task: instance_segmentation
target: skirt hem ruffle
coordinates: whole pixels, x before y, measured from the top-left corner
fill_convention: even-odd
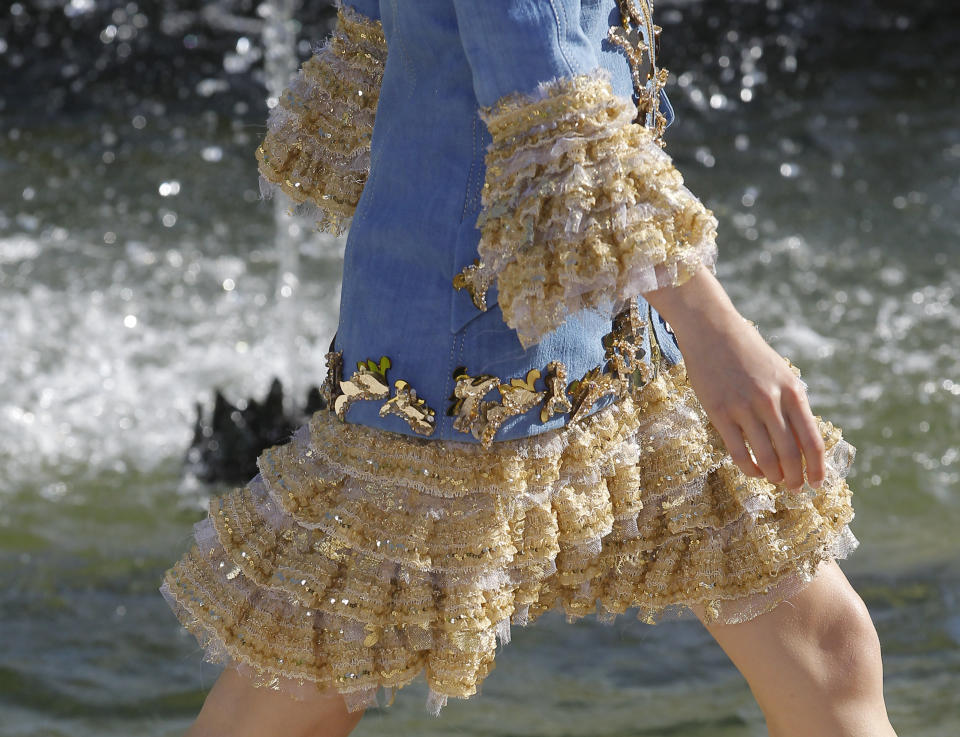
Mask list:
[[[258,462],[261,471],[249,484],[210,502],[210,514],[195,525],[195,544],[166,575],[160,590],[178,618],[203,646],[207,661],[232,665],[256,683],[300,698],[331,687],[342,694],[349,710],[379,705],[379,691],[400,689],[425,672],[428,685],[427,711],[437,715],[450,697],[470,698],[493,667],[496,646],[510,642],[512,625],[526,626],[551,609],[563,610],[569,622],[592,614],[607,624],[634,607],[640,620],[652,625],[702,604],[707,620],[734,624],[761,615],[802,590],[824,560],[846,558],[859,544],[848,525],[854,515],[845,479],[856,451],[834,426],[817,417],[827,450],[827,478],[819,490],[808,486],[800,493],[743,474],[732,462],[693,393],[682,363],[669,367],[633,395],[546,436],[495,443],[488,451],[470,443],[444,443],[342,422],[326,411],[317,412],[288,444],[265,450]]]

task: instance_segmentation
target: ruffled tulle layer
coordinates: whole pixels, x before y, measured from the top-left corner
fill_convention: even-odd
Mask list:
[[[848,526],[854,514],[845,477],[856,453],[833,424],[816,418],[827,448],[827,478],[820,489],[798,493],[743,474],[731,461],[698,402],[681,363],[663,371],[635,393],[557,431],[482,448],[479,444],[429,440],[339,421],[331,411],[317,412],[287,444],[266,450],[259,459],[260,472],[250,483],[210,502],[210,514],[196,525],[195,544],[166,574],[161,590],[183,624],[200,640],[210,661],[234,664],[258,685],[281,689],[296,697],[312,689],[337,689],[351,710],[377,704],[380,689],[398,689],[424,672],[429,686],[428,709],[437,715],[450,696],[469,698],[494,666],[496,644],[509,642],[511,625],[527,625],[552,608],[564,611],[569,621],[594,613],[605,622],[635,607],[639,618],[651,624],[699,603],[715,621],[739,622],[769,610],[808,582],[822,560],[844,557],[858,545]]]
[[[702,265],[715,269],[717,218],[685,187],[681,174],[658,143],[654,131],[636,123],[637,108],[631,99],[613,94],[607,69],[599,68],[587,74],[557,78],[540,84],[533,93],[508,95],[480,113],[493,138],[486,157],[483,209],[476,224],[481,231],[478,262],[463,269],[453,284],[469,290],[479,309],[485,309],[485,291],[495,282],[505,323],[515,329],[524,348],[538,342],[573,314],[585,308],[620,310],[632,295],[683,283]]]
[[[381,23],[362,14],[350,6],[338,1],[336,27],[331,35],[302,67],[280,96],[268,119],[268,131],[256,154],[259,163],[261,194],[268,198],[278,190],[291,199],[298,213],[316,218],[319,229],[340,235],[348,228],[369,173],[371,139],[387,51]]]

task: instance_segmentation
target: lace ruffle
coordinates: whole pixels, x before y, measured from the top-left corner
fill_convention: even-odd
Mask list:
[[[350,710],[377,704],[380,688],[400,688],[425,671],[429,689],[427,708],[436,715],[450,696],[470,698],[492,668],[497,642],[509,642],[511,625],[526,625],[554,607],[571,620],[597,612],[605,622],[636,606],[638,618],[653,624],[668,613],[701,602],[714,620],[736,622],[764,613],[805,584],[823,559],[844,557],[859,544],[847,525],[855,516],[845,478],[856,451],[830,422],[816,418],[827,448],[827,478],[822,487],[798,493],[743,474],[731,461],[687,381],[682,362],[665,370],[640,389],[576,423],[542,435],[495,443],[489,450],[473,443],[431,440],[338,421],[331,412],[319,411],[286,444],[266,450],[258,460],[260,473],[246,486],[211,501],[209,515],[196,525],[196,543],[166,575],[161,590],[184,625],[199,639],[211,661],[232,663],[260,684],[298,695],[310,688],[341,691]]]
[[[318,228],[339,235],[348,227],[369,174],[371,139],[387,51],[381,23],[362,14],[350,6],[338,1],[336,26],[332,34],[303,66],[281,95],[268,120],[268,133],[257,150],[262,195],[270,198],[278,188],[293,201],[299,213],[316,217]]]
[[[702,265],[715,269],[717,218],[685,186],[681,175],[656,140],[654,131],[636,123],[636,104],[613,93],[605,67],[594,72],[542,82],[534,93],[508,95],[480,111],[493,139],[486,156],[486,176],[477,226],[481,231],[478,260],[453,278],[456,288],[468,288],[478,309],[486,309],[484,294],[495,279],[498,287],[498,301],[506,323],[517,331],[522,346],[530,347],[580,309],[597,308],[618,312],[632,295],[683,283]]]

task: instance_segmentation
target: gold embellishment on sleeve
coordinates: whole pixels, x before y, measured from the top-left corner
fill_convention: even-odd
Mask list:
[[[637,105],[638,111],[637,122],[652,129],[654,133],[654,139],[662,148],[665,144],[663,136],[666,126],[666,117],[660,110],[660,93],[668,78],[668,71],[664,68],[658,68],[657,61],[660,51],[660,37],[662,29],[654,24],[652,18],[652,7],[648,0],[617,0],[621,13],[621,26],[611,26],[608,30],[608,40],[624,50],[631,68],[631,76],[638,99]],[[641,24],[647,30],[646,37],[653,40],[652,46],[644,41],[640,28]],[[645,52],[648,60],[642,59]]]
[[[600,67],[591,73],[558,78],[542,83],[532,94],[511,93],[480,112],[493,138],[485,158],[486,169],[481,212],[476,223],[481,232],[477,260],[453,277],[454,288],[468,288],[477,307],[483,310],[485,291],[495,280],[504,321],[515,330],[525,349],[562,324],[570,314],[588,308],[619,311],[629,297],[659,288],[682,284],[702,266],[715,270],[717,218],[685,186],[669,155],[656,143],[654,131],[635,122],[636,104],[613,93],[607,69]]]
[[[303,66],[282,94],[270,114],[266,136],[256,151],[264,196],[271,196],[277,188],[290,198],[300,211],[315,215],[319,229],[339,235],[348,227],[369,173],[370,144],[387,52],[381,23],[360,13],[349,5],[338,4],[335,30],[330,37]]]

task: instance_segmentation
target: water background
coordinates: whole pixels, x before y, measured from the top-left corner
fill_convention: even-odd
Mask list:
[[[193,483],[180,472],[198,401],[209,406],[215,386],[234,401],[265,395],[273,375],[283,379],[291,406],[323,379],[323,356],[336,325],[343,241],[316,234],[258,199],[254,150],[264,129],[266,82],[306,57],[333,17],[325,3],[151,2],[28,0],[0,8],[0,737],[179,736],[198,710],[219,669],[204,662],[157,592],[163,571],[186,549],[209,496],[226,490]],[[881,635],[889,711],[901,736],[960,735],[960,339],[960,179],[958,10],[941,2],[662,2],[656,7],[677,121],[668,133],[668,147],[690,186],[721,219],[719,276],[740,309],[804,373],[815,412],[840,425],[858,452],[852,475],[859,549],[842,566],[869,607]],[[746,683],[695,620],[650,626],[626,617],[609,627],[588,620],[568,626],[558,613],[514,634],[477,699],[451,702],[437,721],[425,715],[423,679],[401,691],[390,710],[368,712],[355,735],[744,736],[766,733]],[[296,22],[275,22],[265,48],[263,30],[290,3]]]

